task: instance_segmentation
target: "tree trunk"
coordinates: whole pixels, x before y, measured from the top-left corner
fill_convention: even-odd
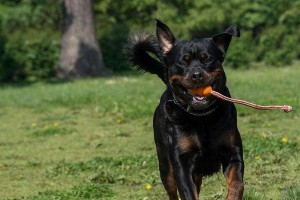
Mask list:
[[[63,31],[61,45],[61,50],[59,63],[58,70],[58,77],[74,78],[81,77],[86,77],[106,75],[111,72],[105,68],[103,61],[102,55],[96,36],[94,21],[92,10],[92,0],[63,0],[63,18],[64,16]]]

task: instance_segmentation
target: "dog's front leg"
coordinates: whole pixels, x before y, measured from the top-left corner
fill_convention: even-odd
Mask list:
[[[237,147],[232,147],[230,160],[227,165],[223,166],[224,172],[225,177],[227,182],[228,192],[226,199],[227,200],[241,200],[243,195],[244,186],[243,182],[244,164],[241,148]]]
[[[178,189],[181,200],[197,200],[198,198],[198,194],[196,186],[193,180],[194,164],[193,160],[195,156],[194,153],[188,152],[183,152],[182,149],[179,144],[177,140],[172,146],[171,149],[170,154],[171,162],[173,169],[173,175],[175,179]]]

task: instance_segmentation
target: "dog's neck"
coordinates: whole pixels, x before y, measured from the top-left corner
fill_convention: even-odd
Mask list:
[[[168,102],[172,102],[173,103],[177,106],[182,110],[187,113],[194,116],[199,116],[199,117],[203,116],[207,116],[214,112],[218,107],[217,105],[211,106],[210,107],[212,108],[208,108],[203,110],[193,110],[191,106],[187,105],[183,105],[180,101],[178,101],[174,93],[172,91],[172,99],[169,99]]]

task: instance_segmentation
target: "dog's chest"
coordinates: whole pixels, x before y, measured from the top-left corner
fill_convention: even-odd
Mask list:
[[[202,129],[189,129],[187,134],[184,130],[179,136],[178,139],[178,145],[182,154],[186,156],[184,157],[194,163],[196,171],[204,175],[210,175],[220,170],[221,157],[221,153],[219,149],[220,149],[217,143],[212,136],[215,135],[211,133]]]
[[[206,127],[204,123],[194,123],[190,124],[188,123],[180,127],[176,127],[178,135],[177,136],[179,145],[181,150],[184,152],[190,151],[197,150],[201,151],[203,155],[204,155],[209,152],[213,152],[217,151],[218,147],[215,136],[216,135],[215,131],[213,131]]]

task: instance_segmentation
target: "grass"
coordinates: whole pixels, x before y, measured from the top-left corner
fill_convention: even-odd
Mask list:
[[[164,89],[163,84],[154,76],[145,74],[140,76],[133,75],[96,79],[81,80],[63,83],[36,83],[29,85],[5,85],[0,88],[0,178],[0,199],[10,200],[15,199],[45,200],[52,199],[167,199],[164,190],[160,181],[152,130],[152,114]],[[231,90],[232,96],[262,104],[288,104],[293,106],[293,112],[288,114],[280,111],[259,111],[238,105],[238,122],[244,145],[246,167],[245,172],[245,200],[259,200],[266,199],[279,200],[284,199],[289,200],[300,199],[300,186],[299,182],[300,160],[299,154],[300,126],[299,120],[300,96],[299,89],[300,81],[299,77],[300,71],[298,62],[294,66],[283,68],[267,68],[244,71],[227,70],[228,84]],[[200,199],[224,199],[226,192],[226,186],[222,174],[217,174],[204,180]]]

